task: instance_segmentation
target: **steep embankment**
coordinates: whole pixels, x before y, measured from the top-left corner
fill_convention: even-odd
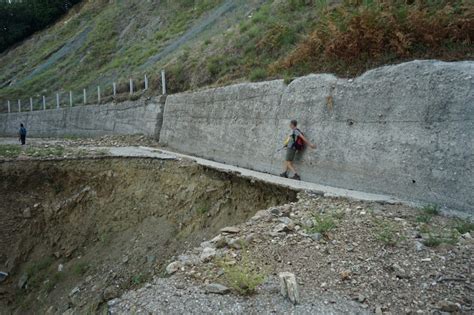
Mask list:
[[[356,4],[344,1],[215,0],[185,1],[101,1],[85,1],[52,27],[33,36],[21,44],[0,55],[0,101],[3,108],[7,99],[22,98],[26,104],[29,97],[52,96],[54,92],[73,90],[78,97],[84,88],[89,88],[89,94],[95,93],[97,85],[102,85],[102,94],[111,94],[111,81],[119,81],[119,92],[127,91],[126,83],[131,76],[138,81],[146,73],[151,77],[153,85],[157,91],[157,72],[163,68],[167,69],[170,93],[209,85],[307,74],[313,72],[333,72],[344,76],[362,73],[368,68],[415,58],[434,58],[446,60],[470,59],[473,55],[472,43],[474,23],[472,2],[462,0],[406,3],[399,1],[375,1],[368,4]]]

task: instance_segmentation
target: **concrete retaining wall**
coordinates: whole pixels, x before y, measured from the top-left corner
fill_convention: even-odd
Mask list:
[[[169,96],[166,103],[163,126],[160,138],[161,143],[179,151],[226,163],[276,174],[280,173],[284,152],[277,152],[289,130],[289,119],[297,119],[306,135],[319,146],[316,150],[306,150],[297,165],[304,180],[339,187],[392,195],[417,202],[440,204],[461,211],[474,212],[474,87],[474,62],[449,63],[433,61],[415,61],[373,70],[353,80],[340,79],[331,75],[311,75],[297,79],[287,86],[281,81],[237,85]]]
[[[4,114],[0,114],[0,136],[13,136],[17,134],[19,124],[24,123],[28,130],[28,135],[32,137],[79,136],[93,136],[110,135],[133,134],[142,134],[158,138],[162,124],[163,110],[165,98],[160,97],[149,99],[143,99],[136,101],[128,101],[116,104],[112,103],[100,105],[77,106],[77,107],[28,112]]]

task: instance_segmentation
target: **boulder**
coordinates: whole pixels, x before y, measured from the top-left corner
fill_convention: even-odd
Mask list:
[[[299,292],[298,285],[296,281],[296,277],[293,273],[287,272],[281,272],[280,274],[279,272],[280,284],[280,291],[282,295],[286,298],[287,298],[294,304],[298,304],[300,301],[300,297]]]
[[[180,261],[176,261],[171,263],[166,267],[166,272],[170,275],[175,273],[180,270],[183,266],[183,265]]]

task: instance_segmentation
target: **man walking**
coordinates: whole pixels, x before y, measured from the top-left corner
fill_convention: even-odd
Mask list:
[[[25,145],[26,141],[26,137],[27,131],[22,122],[20,125],[19,133],[18,131],[19,136],[19,140],[21,143],[21,145]]]
[[[293,162],[296,156],[297,152],[304,150],[305,144],[314,149],[317,147],[315,145],[305,138],[304,134],[297,127],[297,120],[291,120],[290,124],[291,132],[285,142],[286,152],[284,167],[284,172],[279,176],[283,177],[288,178],[289,170],[295,174],[290,178],[297,180],[301,179],[294,166]]]

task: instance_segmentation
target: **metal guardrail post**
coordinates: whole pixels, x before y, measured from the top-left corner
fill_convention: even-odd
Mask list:
[[[84,106],[87,102],[87,94],[86,89],[83,89],[83,100]]]
[[[18,99],[18,112],[21,112],[21,101],[22,100]]]
[[[100,86],[97,86],[98,103],[99,105],[101,101],[101,93]]]
[[[59,93],[56,93],[56,97],[57,109],[61,108],[60,107],[60,98]]]
[[[30,110],[32,113],[33,109],[33,100],[30,96]]]
[[[115,98],[117,91],[116,84],[117,83],[113,82],[113,95]]]
[[[11,111],[11,107],[10,100],[8,100],[7,103],[8,109],[8,113],[12,112]]]
[[[69,99],[70,107],[73,107],[73,96],[72,91],[69,91]]]
[[[130,94],[133,94],[133,81],[130,77]]]
[[[161,71],[162,87],[162,94],[165,95],[166,95],[166,81],[165,70],[163,70]]]
[[[144,90],[148,90],[148,79],[146,74],[145,73],[144,80],[144,86],[145,84],[144,89]]]
[[[45,96],[42,96],[43,102],[43,110],[47,109],[46,108],[46,100]]]

